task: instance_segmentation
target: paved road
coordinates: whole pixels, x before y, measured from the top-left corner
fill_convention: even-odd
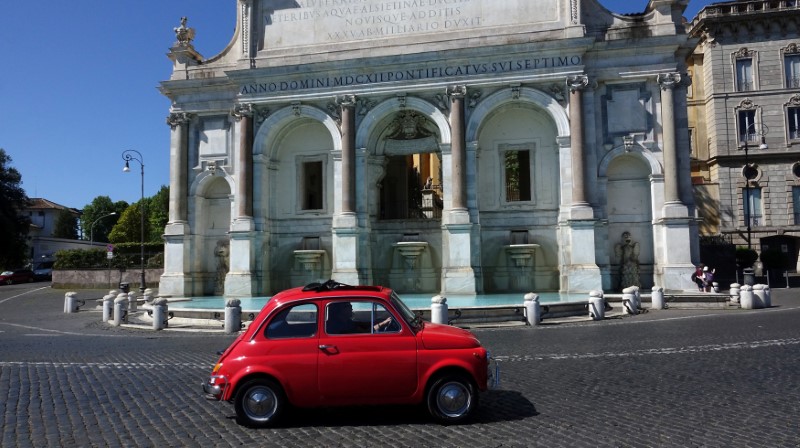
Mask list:
[[[476,330],[476,334],[501,362],[503,388],[483,395],[480,410],[472,424],[448,427],[432,424],[417,407],[354,408],[292,412],[285,427],[267,430],[246,429],[234,423],[232,405],[204,401],[199,387],[216,359],[214,352],[227,346],[231,335],[141,331],[106,326],[97,310],[63,315],[64,291],[52,290],[41,283],[0,287],[0,447],[113,446],[150,447],[179,446],[278,446],[515,447],[530,446],[553,447],[799,447],[800,443],[800,295],[797,290],[773,290],[773,309],[748,311],[662,311],[592,323],[547,325],[541,327]],[[100,297],[101,292],[80,292],[79,297]]]

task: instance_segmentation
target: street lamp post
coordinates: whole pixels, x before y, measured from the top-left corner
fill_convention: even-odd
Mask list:
[[[754,167],[751,167],[749,163],[749,137],[751,128],[755,131],[755,122],[745,129],[743,141],[743,148],[745,155],[745,166],[742,171],[745,181],[745,200],[743,201],[745,218],[747,231],[747,239],[748,249],[752,249],[751,238],[751,208],[750,185],[750,181],[757,176],[757,172]],[[761,142],[758,149],[768,149],[765,138],[769,128],[765,125],[761,125],[761,130],[758,132]]]
[[[126,161],[122,172],[130,172],[129,162],[132,160],[136,161],[140,164],[141,182],[141,189],[140,214],[141,220],[140,224],[141,230],[140,255],[141,270],[140,287],[140,292],[143,294],[146,288],[145,267],[144,247],[145,237],[145,232],[144,219],[145,213],[144,209],[145,205],[144,198],[144,168],[143,157],[141,153],[135,150],[124,150],[121,157]],[[133,152],[139,157],[132,155]]]
[[[107,217],[116,215],[116,212],[112,212],[110,213],[105,215],[98,218],[91,223],[90,228],[90,246],[93,246],[93,228],[96,223],[103,219]]]

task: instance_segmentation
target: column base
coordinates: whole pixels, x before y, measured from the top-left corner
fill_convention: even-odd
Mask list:
[[[332,279],[344,284],[353,285],[360,285],[360,278],[358,270],[358,249],[360,233],[357,224],[357,215],[348,213],[334,216],[334,222],[332,238],[333,250],[333,263],[331,275]]]

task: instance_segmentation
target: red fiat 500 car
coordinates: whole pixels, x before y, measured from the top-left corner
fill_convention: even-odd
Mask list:
[[[375,286],[351,286],[330,281],[282,292],[271,298],[248,328],[224,351],[203,388],[208,399],[233,402],[238,423],[253,427],[274,426],[288,405],[300,407],[425,403],[431,415],[442,423],[458,423],[470,416],[478,404],[479,392],[493,386],[498,374],[496,364],[472,333],[455,327],[424,322],[403,303],[391,289]]]

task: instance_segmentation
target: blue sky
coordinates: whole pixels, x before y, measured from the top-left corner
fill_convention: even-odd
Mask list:
[[[0,6],[0,57],[4,58],[0,71],[0,145],[12,158],[12,164],[22,175],[22,185],[29,197],[42,197],[66,206],[81,209],[99,195],[109,196],[113,201],[124,200],[132,203],[140,199],[139,167],[134,161],[131,173],[123,174],[122,151],[132,148],[142,153],[145,166],[145,196],[151,196],[169,182],[169,127],[164,123],[170,103],[157,89],[159,82],[169,78],[172,63],[165,55],[175,39],[173,28],[179,26],[182,15],[189,18],[188,26],[196,28],[195,47],[205,58],[215,55],[227,45],[234,32],[237,0],[140,0],[133,2],[98,0],[41,0],[34,3],[8,0]],[[648,0],[600,0],[611,11],[622,13],[643,12]],[[691,0],[685,15],[690,19],[711,0]]]

